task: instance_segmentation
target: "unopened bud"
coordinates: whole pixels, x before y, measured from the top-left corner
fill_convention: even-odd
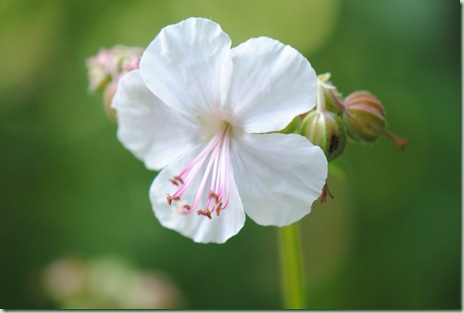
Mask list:
[[[318,76],[318,85],[322,90],[324,97],[325,101],[325,106],[326,110],[338,113],[342,112],[345,108],[343,103],[343,99],[340,93],[334,85],[329,81],[331,74],[329,73],[325,73]]]
[[[113,122],[117,122],[117,117],[116,110],[111,107],[111,103],[117,89],[117,82],[112,82],[106,86],[104,93],[104,108],[107,115],[109,119]]]
[[[349,95],[344,101],[345,109],[342,115],[349,136],[358,141],[370,143],[375,141],[380,136],[385,135],[393,141],[398,146],[399,146],[402,150],[408,141],[397,136],[388,131],[385,116],[385,112],[383,107],[379,100],[370,93],[366,91],[357,91]]]
[[[96,56],[87,59],[86,63],[88,70],[88,76],[90,84],[89,89],[94,92],[101,91],[112,81],[117,81],[123,75],[130,71],[139,68],[139,62],[144,50],[138,47],[128,47],[119,45],[109,49],[101,49]]]
[[[89,89],[92,92],[104,91],[104,104],[105,110],[108,116],[112,121],[116,121],[116,113],[112,107],[111,109],[111,102],[117,88],[118,83],[121,77],[131,71],[139,68],[139,63],[144,50],[142,48],[134,47],[128,47],[119,45],[109,49],[101,49],[97,55],[88,59],[86,63],[88,69]]]
[[[336,160],[342,154],[346,145],[347,137],[345,128],[341,119],[334,113],[327,111],[320,111],[316,110],[309,113],[302,122],[301,134],[310,140],[315,145],[319,146],[324,152],[328,161]]]
[[[113,56],[111,50],[101,49],[97,55],[86,60],[86,64],[88,72],[89,86],[89,91],[94,92],[102,91],[112,79],[111,74],[109,70],[109,65]]]
[[[344,121],[348,132],[349,136],[356,140],[363,142],[374,142],[379,136],[383,135],[386,128],[386,125],[384,109],[381,103],[371,94],[365,91],[357,91],[349,95],[344,101],[346,108],[342,115]]]

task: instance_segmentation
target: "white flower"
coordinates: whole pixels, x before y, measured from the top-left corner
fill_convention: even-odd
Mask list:
[[[140,63],[140,70],[131,71],[121,80],[113,104],[118,114],[118,137],[125,147],[144,162],[147,168],[161,171],[153,182],[149,193],[155,215],[163,226],[175,230],[197,242],[211,242],[222,243],[237,233],[244,225],[245,213],[260,225],[284,226],[297,221],[310,212],[312,202],[319,197],[327,175],[327,161],[321,149],[313,145],[304,137],[294,134],[268,133],[284,129],[295,116],[309,111],[316,102],[316,75],[309,62],[293,48],[270,38],[263,37],[251,39],[232,49],[230,37],[215,23],[207,19],[191,18],[176,24],[165,27],[146,49]]]

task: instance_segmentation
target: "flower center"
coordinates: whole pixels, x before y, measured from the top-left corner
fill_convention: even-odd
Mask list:
[[[170,206],[174,200],[178,203],[172,212],[185,215],[190,214],[195,211],[202,197],[206,197],[207,201],[204,210],[199,209],[196,214],[205,216],[211,219],[211,213],[216,212],[217,216],[228,206],[230,198],[230,183],[231,177],[230,152],[230,143],[231,125],[226,121],[216,134],[211,139],[202,151],[177,175],[169,181],[178,188],[173,195],[167,194],[167,201]],[[197,175],[203,175],[195,197],[191,205],[181,199],[186,190],[192,187],[193,182]],[[206,170],[201,174],[200,171],[204,164],[206,164]],[[210,187],[206,187],[209,179]]]

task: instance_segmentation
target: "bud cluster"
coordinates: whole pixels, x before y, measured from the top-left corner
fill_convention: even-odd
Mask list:
[[[111,120],[116,121],[116,115],[114,110],[111,106],[111,101],[116,91],[118,82],[122,76],[131,71],[139,68],[140,59],[143,53],[143,48],[121,46],[123,45],[117,45],[110,49],[101,49],[96,56],[87,59],[86,64],[88,70],[89,88],[90,92],[99,92],[103,91],[104,95],[104,105],[106,113]]]
[[[330,74],[326,73],[318,76],[318,93],[317,106],[303,117],[299,130],[299,133],[305,136],[314,144],[320,147],[324,152],[329,162],[336,159],[341,156],[346,146],[348,137],[357,142],[372,143],[378,138],[384,135],[390,139],[402,150],[408,141],[397,136],[388,131],[385,116],[385,111],[379,100],[369,92],[365,91],[355,91],[344,99],[333,84],[329,82]]]

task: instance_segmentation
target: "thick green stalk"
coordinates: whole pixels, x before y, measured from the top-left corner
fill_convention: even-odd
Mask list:
[[[304,287],[304,280],[302,258],[300,240],[299,228],[297,223],[288,226],[279,228],[280,261],[281,265],[282,281],[282,291],[284,302],[284,307],[287,309],[302,309],[306,308]]]

